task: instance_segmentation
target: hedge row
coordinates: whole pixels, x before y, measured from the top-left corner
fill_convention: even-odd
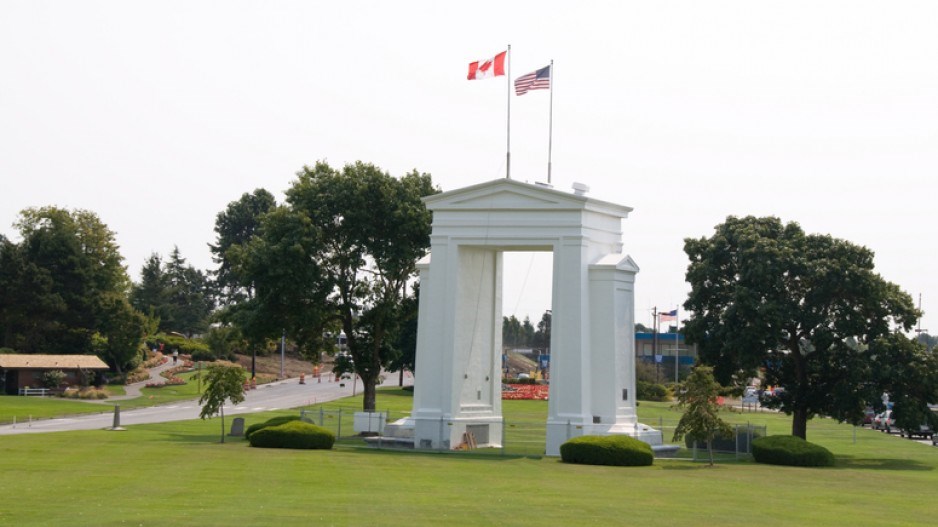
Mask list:
[[[654,456],[650,445],[635,438],[623,435],[595,436],[588,435],[571,439],[560,446],[561,460],[567,463],[618,466],[648,466],[653,464]]]
[[[174,350],[178,350],[181,354],[193,354],[199,352],[206,352],[211,353],[207,344],[198,339],[188,339],[175,335],[161,333],[146,337],[145,343],[148,349],[155,349],[159,350],[161,343],[164,347],[163,352],[166,355],[171,355]]]
[[[799,437],[787,435],[776,435],[759,438],[753,441],[753,456],[756,462],[768,464],[792,466],[813,467],[833,466],[835,462],[834,455],[827,449],[818,445],[810,443]]]

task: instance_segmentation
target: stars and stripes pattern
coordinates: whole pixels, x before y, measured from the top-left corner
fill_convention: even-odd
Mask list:
[[[522,76],[515,80],[515,87],[516,95],[520,96],[532,90],[545,89],[550,89],[551,66],[547,66]]]

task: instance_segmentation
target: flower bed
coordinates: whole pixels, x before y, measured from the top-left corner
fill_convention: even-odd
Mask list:
[[[165,382],[161,382],[147,383],[144,387],[151,388],[159,388],[167,386],[183,385],[187,382],[181,378],[177,377],[169,377]]]
[[[502,392],[502,400],[548,400],[549,386],[537,384],[504,384]]]

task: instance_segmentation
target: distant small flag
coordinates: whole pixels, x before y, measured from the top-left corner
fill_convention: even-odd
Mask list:
[[[503,51],[492,58],[475,62],[469,64],[468,80],[477,80],[505,75],[505,62],[507,51]]]
[[[677,321],[677,309],[666,312],[659,312],[659,322]]]
[[[550,89],[550,74],[551,66],[547,66],[534,72],[521,76],[515,80],[515,89],[518,96],[523,95],[531,90],[546,89]]]

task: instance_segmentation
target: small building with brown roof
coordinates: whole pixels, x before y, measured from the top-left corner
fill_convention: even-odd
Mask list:
[[[110,369],[98,356],[90,355],[53,355],[31,354],[0,354],[0,380],[5,394],[16,395],[21,387],[42,387],[42,374],[48,371],[61,370],[65,375],[65,384],[76,385],[94,381],[98,373]]]

